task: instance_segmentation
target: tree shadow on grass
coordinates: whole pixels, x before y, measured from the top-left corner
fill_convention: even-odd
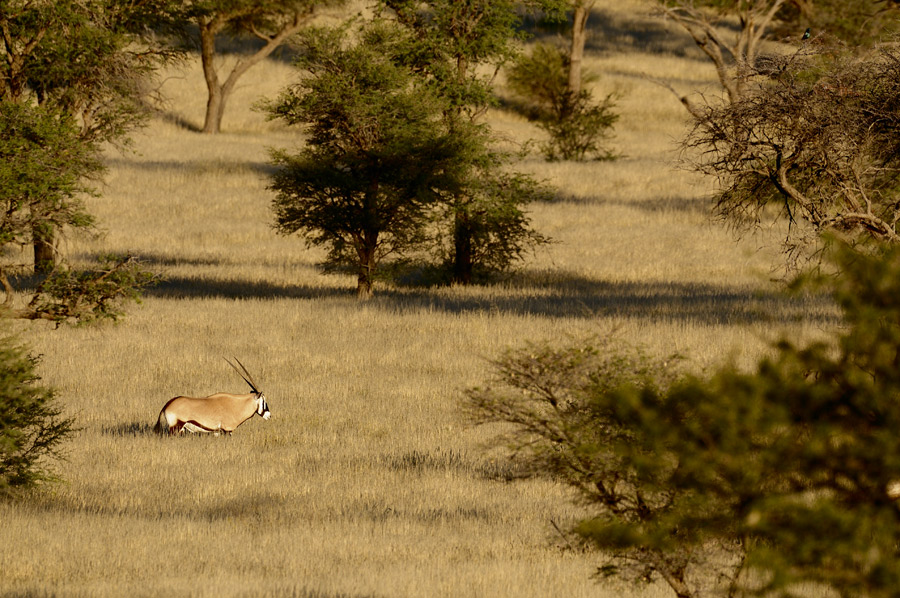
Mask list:
[[[760,290],[748,287],[689,282],[595,280],[568,273],[540,274],[524,273],[508,284],[496,285],[498,292],[485,296],[424,293],[417,290],[406,292],[399,290],[383,294],[405,309],[438,309],[454,313],[481,312],[494,312],[545,317],[578,318],[614,318],[669,322],[691,322],[712,325],[740,325],[766,323],[784,324],[805,321],[828,323],[837,321],[838,313],[827,295],[789,296],[776,290]]]
[[[621,281],[594,279],[567,272],[521,272],[504,281],[468,288],[401,286],[376,287],[375,297],[366,304],[372,307],[398,312],[441,311],[457,314],[479,313],[483,312],[555,318],[615,318],[654,321],[692,322],[713,325],[740,325],[766,323],[784,324],[804,321],[826,323],[838,322],[838,312],[827,295],[789,296],[775,289],[765,290],[744,286],[691,282],[647,281]],[[188,276],[169,278],[147,291],[148,296],[175,299],[195,298],[333,300],[355,301],[355,289],[284,284],[235,278],[215,279]]]
[[[101,430],[103,434],[121,437],[132,437],[155,436],[153,429],[153,424],[145,422],[124,422],[116,424],[103,426]]]
[[[184,130],[195,133],[198,133],[202,132],[202,126],[190,120],[184,116],[172,110],[157,110],[155,114],[163,121],[174,125]]]
[[[715,212],[711,200],[705,197],[675,195],[669,196],[653,197],[649,199],[636,199],[628,200],[617,198],[606,198],[601,195],[577,195],[569,193],[557,195],[542,202],[549,205],[564,203],[589,206],[612,206],[629,208],[652,214],[668,214],[675,213],[705,217],[715,217]]]
[[[305,285],[293,285],[233,278],[212,279],[199,276],[165,276],[163,280],[144,292],[145,296],[173,299],[206,298],[245,299],[296,299],[307,300],[340,297],[353,298],[355,289],[342,289],[330,287],[317,287]]]
[[[230,175],[241,175],[248,172],[268,176],[278,171],[279,167],[266,162],[247,160],[202,157],[190,160],[177,159],[165,160],[132,160],[126,157],[113,157],[108,158],[107,163],[113,165],[120,165],[153,173],[190,173],[198,175],[213,175],[217,176]]]

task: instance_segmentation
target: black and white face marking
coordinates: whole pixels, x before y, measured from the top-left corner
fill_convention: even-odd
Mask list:
[[[271,416],[267,403],[265,395],[263,393],[259,393],[257,398],[258,398],[257,414],[263,417],[264,420],[268,420]]]

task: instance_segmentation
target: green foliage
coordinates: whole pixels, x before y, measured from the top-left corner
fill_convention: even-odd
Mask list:
[[[53,479],[48,469],[48,458],[59,456],[62,442],[73,432],[73,420],[61,416],[61,411],[54,403],[54,390],[37,385],[39,378],[35,372],[37,359],[29,355],[9,337],[0,339],[0,495],[7,495],[15,490],[30,487],[42,481]]]
[[[227,21],[226,29],[230,34],[238,36],[254,36],[262,32],[269,34],[282,28],[285,21],[291,20],[295,11],[303,14],[312,12],[317,5],[339,4],[339,0],[262,0],[197,0],[191,3],[188,9],[191,19],[203,18],[207,19],[220,18]]]
[[[141,291],[159,278],[156,274],[146,269],[133,257],[109,255],[100,257],[95,268],[83,270],[57,268],[41,281],[27,307],[16,315],[21,318],[50,320],[59,324],[66,322],[84,324],[100,320],[116,320],[123,314],[122,305],[128,301],[139,301]]]
[[[89,228],[94,221],[84,208],[83,197],[94,193],[94,184],[106,170],[102,161],[103,144],[127,144],[127,134],[142,123],[146,113],[147,82],[157,66],[177,55],[165,45],[163,33],[175,29],[181,3],[164,0],[128,4],[113,0],[30,2],[15,0],[0,3],[0,28],[3,32],[3,44],[0,48],[0,255],[8,245],[35,243],[35,271],[51,275],[40,283],[27,307],[16,306],[11,277],[25,265],[0,262],[0,287],[6,296],[0,311],[3,317],[85,321],[103,317],[117,317],[119,300],[131,297],[153,277],[129,260],[100,264],[100,270],[77,272],[58,266],[51,240],[62,227]],[[38,249],[44,252],[51,252],[38,258]]]
[[[614,155],[603,144],[611,135],[611,129],[619,116],[613,112],[614,104],[612,94],[598,103],[594,103],[591,92],[585,88],[574,94],[568,87],[569,58],[565,50],[549,43],[539,43],[534,48],[530,56],[521,56],[508,71],[509,88],[524,102],[524,113],[550,135],[550,140],[541,146],[548,160],[584,160],[590,157],[602,160],[614,159]],[[592,79],[585,76],[584,81],[588,82]]]
[[[297,64],[311,75],[285,91],[268,109],[271,117],[306,126],[310,136],[307,145],[296,154],[279,151],[272,152],[273,162],[281,168],[274,178],[272,188],[278,193],[274,203],[278,229],[285,234],[302,231],[309,243],[329,247],[326,267],[351,265],[359,274],[358,294],[368,297],[378,264],[387,255],[404,253],[422,241],[430,207],[438,198],[437,191],[452,184],[454,161],[464,145],[442,127],[441,113],[445,105],[406,67],[400,64],[396,57],[403,40],[397,30],[378,22],[363,25],[358,32],[358,41],[350,41],[347,28],[311,30],[301,37],[302,56]]]
[[[435,230],[435,252],[456,281],[463,282],[486,278],[498,272],[507,271],[537,247],[550,242],[548,238],[532,229],[525,208],[530,202],[549,199],[552,195],[552,191],[525,174],[510,172],[504,155],[489,153],[482,162],[466,169],[464,181],[465,194],[446,194],[444,207],[440,212],[441,219],[447,223]],[[449,230],[453,237],[441,233]],[[466,256],[460,256],[459,252],[466,252]]]
[[[103,142],[121,142],[128,133],[141,124],[147,113],[145,98],[148,93],[146,82],[159,65],[178,56],[160,33],[174,29],[180,14],[179,3],[166,0],[136,3],[125,3],[113,0],[42,2],[25,2],[14,0],[3,3],[0,20],[7,41],[0,50],[0,98],[17,102],[37,102],[66,112],[79,120],[83,138]]]
[[[447,93],[436,77],[423,75],[421,63],[409,60],[411,49],[424,50],[413,34],[390,21],[377,18],[350,34],[349,28],[311,30],[301,37],[299,66],[310,74],[267,106],[270,116],[307,127],[309,142],[299,153],[273,152],[273,161],[283,169],[274,176],[276,222],[283,233],[302,232],[309,243],[328,247],[327,269],[352,267],[358,274],[358,293],[362,298],[371,293],[371,284],[382,261],[389,256],[399,258],[430,249],[439,259],[452,263],[456,279],[469,282],[474,274],[506,269],[545,238],[530,229],[523,205],[548,193],[530,177],[508,171],[508,156],[491,149],[489,129],[459,116],[457,95]],[[460,262],[466,266],[461,273],[454,270]]]
[[[891,248],[878,255],[862,255],[844,247],[836,258],[842,277],[823,280],[845,315],[845,325],[833,343],[813,343],[802,347],[784,339],[749,373],[725,366],[709,376],[672,377],[667,368],[648,368],[643,361],[582,346],[556,351],[532,347],[507,355],[496,364],[499,375],[495,386],[469,391],[467,405],[477,420],[513,423],[511,437],[519,456],[539,471],[553,473],[576,488],[597,513],[576,528],[578,533],[614,556],[599,572],[649,580],[658,575],[680,595],[787,595],[802,582],[821,584],[841,595],[892,596],[900,580],[900,491],[900,437],[895,433],[900,422],[900,250]]]
[[[477,0],[469,2],[460,2],[453,0],[380,0],[380,5],[393,11],[399,23],[414,34],[402,59],[410,66],[428,76],[440,95],[449,100],[454,113],[475,117],[494,101],[491,89],[493,76],[478,67],[500,64],[514,55],[513,41],[520,37],[518,3],[510,0]]]
[[[90,226],[93,221],[84,208],[81,196],[94,192],[89,182],[97,178],[105,171],[98,146],[83,141],[78,126],[68,114],[52,107],[17,103],[7,100],[0,100],[0,220],[0,248],[11,243],[22,244],[30,241],[34,226]]]
[[[602,568],[602,572],[636,580],[647,578],[661,569],[668,575],[682,576],[693,555],[685,530],[669,539],[671,551],[658,544],[643,546],[637,540],[666,514],[672,501],[682,495],[681,489],[665,487],[665,472],[672,464],[635,445],[645,443],[644,434],[651,438],[654,430],[642,430],[636,421],[630,421],[621,413],[635,397],[628,397],[624,404],[600,399],[621,396],[620,388],[643,388],[650,392],[665,393],[680,377],[679,356],[657,361],[609,336],[557,347],[546,344],[531,344],[519,350],[509,351],[493,363],[495,375],[487,385],[467,390],[464,409],[475,423],[497,422],[511,424],[497,442],[507,445],[519,467],[536,475],[552,474],[578,490],[584,502],[597,509],[597,516],[585,522],[576,530],[586,537],[597,538],[613,557]]]
[[[0,248],[28,243],[36,230],[66,226],[84,228],[92,226],[93,219],[84,208],[82,197],[93,192],[90,183],[105,171],[98,144],[84,140],[80,129],[69,114],[47,105],[36,106],[0,99],[0,235]],[[129,258],[104,258],[97,270],[78,271],[59,267],[39,284],[26,308],[13,306],[14,290],[10,279],[22,266],[0,262],[0,285],[6,296],[0,308],[0,315],[7,317],[87,322],[100,318],[116,318],[121,314],[119,307],[124,299],[137,299],[138,291],[154,280],[154,276]]]
[[[477,124],[479,118],[495,100],[492,89],[493,79],[501,65],[515,55],[514,41],[521,38],[521,3],[502,1],[457,2],[450,0],[384,0],[380,7],[393,11],[396,20],[408,33],[400,58],[446,105],[443,111],[444,125],[464,146],[455,166],[456,182],[442,192],[443,206],[438,219],[447,228],[436,233],[436,253],[447,265],[454,282],[467,284],[488,273],[505,270],[528,251],[548,240],[531,229],[524,210],[528,203],[549,193],[530,177],[509,171],[509,156],[492,149],[493,140],[486,126]],[[559,6],[556,2],[527,3],[530,8]]]

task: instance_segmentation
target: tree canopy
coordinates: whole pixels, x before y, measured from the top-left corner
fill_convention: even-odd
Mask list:
[[[48,458],[60,456],[60,444],[73,430],[73,420],[62,416],[62,412],[55,403],[55,394],[52,389],[38,385],[39,378],[36,373],[37,359],[31,356],[11,338],[4,337],[0,339],[0,497],[43,481],[53,479]]]
[[[0,248],[32,242],[35,250],[34,271],[48,278],[40,282],[27,307],[14,307],[12,277],[25,265],[4,263],[0,267],[0,285],[5,293],[2,315],[28,318],[73,319],[82,320],[117,313],[108,301],[132,295],[152,277],[127,258],[113,260],[117,265],[101,264],[98,270],[75,273],[59,265],[53,240],[60,227],[89,228],[93,222],[81,199],[93,192],[93,186],[105,170],[100,158],[103,144],[125,144],[128,134],[142,124],[147,111],[148,80],[155,68],[175,54],[158,35],[173,25],[174,5],[164,1],[134,4],[103,0],[88,2],[29,2],[14,0],[0,4],[0,132],[0,180],[0,203],[4,210],[0,222]],[[122,286],[111,288],[117,280]]]
[[[454,160],[465,148],[466,138],[450,135],[442,123],[443,99],[430,91],[414,73],[396,59],[403,46],[394,29],[382,22],[364,24],[350,36],[347,27],[311,30],[301,37],[302,55],[297,64],[309,73],[267,107],[273,117],[306,127],[311,137],[296,155],[274,150],[273,161],[282,168],[274,176],[272,188],[278,193],[274,203],[278,229],[286,234],[301,231],[310,243],[329,247],[326,268],[352,264],[358,275],[358,296],[370,297],[379,262],[388,255],[401,255],[423,241],[429,210],[438,199],[437,190],[453,184]]]
[[[487,108],[495,103],[492,85],[500,67],[516,54],[515,41],[522,37],[519,27],[521,20],[520,3],[509,1],[456,2],[452,0],[382,0],[381,5],[407,33],[406,51],[399,58],[447,103],[443,113],[445,128],[478,143],[459,166],[465,171],[455,189],[444,189],[442,222],[448,232],[439,234],[438,253],[447,263],[454,282],[469,285],[479,273],[504,268],[522,257],[523,252],[547,240],[531,229],[524,209],[527,203],[547,194],[532,178],[510,171],[509,156],[490,147],[493,142],[490,132],[480,120]],[[558,7],[558,1],[526,4],[531,7],[542,5]]]

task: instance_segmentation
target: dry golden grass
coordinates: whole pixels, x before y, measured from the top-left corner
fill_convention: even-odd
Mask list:
[[[181,125],[200,127],[205,97],[197,63],[171,72],[163,87],[169,110],[136,139],[136,154],[109,154],[110,173],[102,196],[89,204],[107,232],[102,238],[69,238],[65,248],[74,257],[109,251],[134,253],[160,269],[167,279],[118,325],[52,330],[40,324],[20,325],[21,337],[44,356],[40,372],[82,429],[67,446],[68,459],[56,468],[65,482],[34,494],[25,502],[0,503],[0,594],[28,596],[620,596],[668,596],[664,586],[634,589],[598,584],[589,578],[601,555],[567,551],[550,522],[565,526],[581,514],[565,488],[549,481],[502,482],[503,466],[482,449],[494,431],[467,426],[458,412],[460,390],[488,376],[487,358],[529,339],[562,339],[617,330],[623,341],[644,344],[654,353],[684,352],[701,368],[731,356],[743,363],[758,355],[775,330],[814,335],[831,322],[828,305],[782,299],[766,278],[775,253],[757,248],[778,238],[738,240],[708,216],[709,183],[672,167],[686,115],[671,93],[642,76],[646,73],[687,89],[713,85],[712,70],[645,16],[645,4],[630,0],[608,14],[622,31],[592,43],[589,65],[601,74],[597,90],[621,92],[615,148],[625,157],[611,163],[547,164],[534,156],[520,166],[560,188],[559,201],[533,206],[534,225],[557,240],[508,281],[476,288],[379,287],[374,301],[358,304],[349,277],[320,275],[314,266],[322,254],[272,232],[266,147],[297,144],[297,136],[248,109],[261,96],[273,94],[293,76],[292,68],[275,60],[249,72],[229,106],[221,136],[205,137]],[[251,419],[231,437],[157,438],[149,432],[161,406],[172,395],[240,391],[243,385],[221,358],[236,355],[247,365],[269,397],[272,420]],[[490,120],[510,138],[521,142],[538,132],[514,115],[496,111]]]

